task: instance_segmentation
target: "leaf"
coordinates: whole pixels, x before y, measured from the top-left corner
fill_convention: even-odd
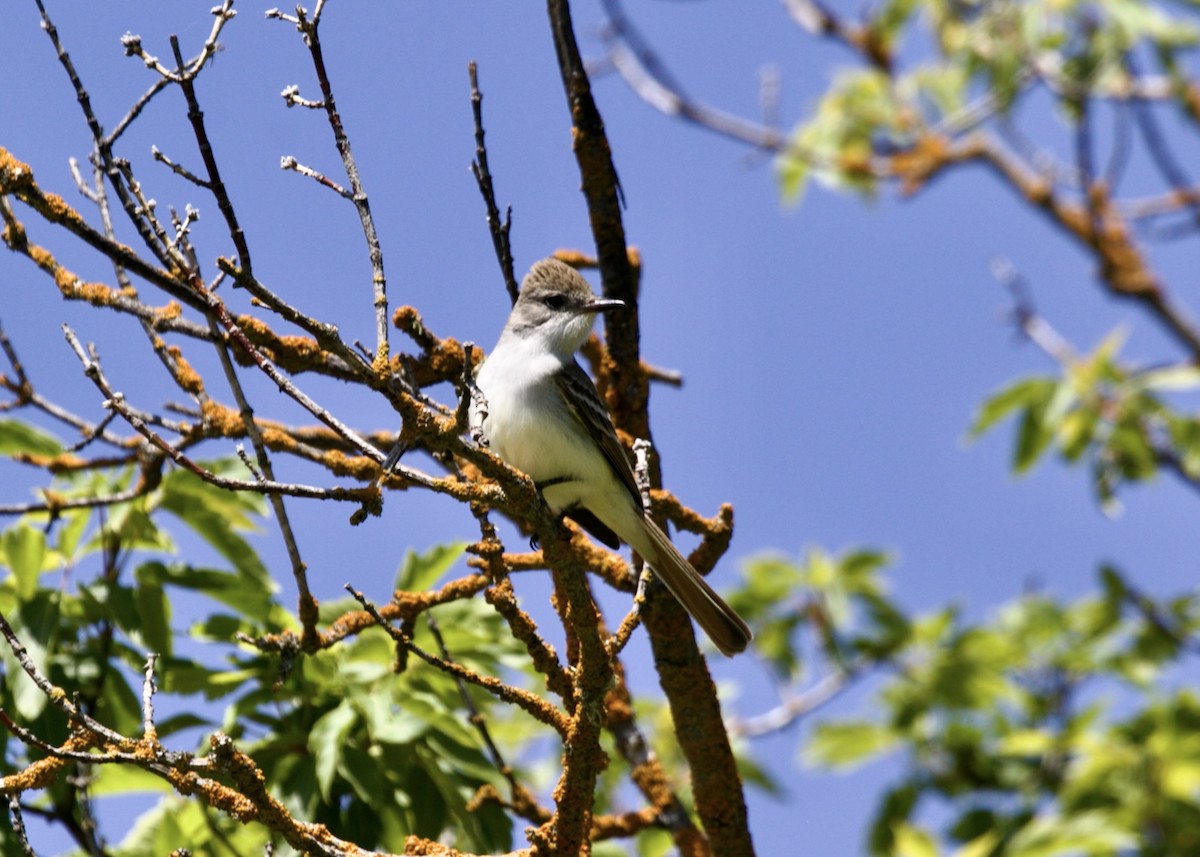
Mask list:
[[[162,719],[156,719],[156,730],[160,738],[188,729],[199,727],[207,727],[211,725],[211,721],[194,713],[185,711]]]
[[[115,541],[119,542],[122,550],[145,550],[171,553],[175,548],[170,536],[159,528],[144,507],[144,502],[136,501],[111,507],[108,521],[102,532],[95,532],[84,547],[85,553],[101,549]]]
[[[1094,810],[1066,816],[1050,813],[1037,816],[1013,836],[1005,853],[1007,857],[1053,857],[1082,854],[1109,854],[1136,847],[1140,839],[1120,824],[1117,814],[1102,810]]]
[[[0,661],[4,669],[4,682],[21,722],[31,722],[37,719],[45,709],[49,700],[25,672],[7,646],[2,646],[0,650]],[[14,626],[25,647],[27,655],[43,675],[45,674],[46,651],[42,645],[30,636],[23,634],[21,628]]]
[[[63,444],[54,436],[28,423],[9,419],[0,419],[0,455],[11,456],[16,453],[24,453],[34,455],[53,456],[63,452]]]
[[[203,497],[194,493],[174,491],[163,492],[162,507],[171,512],[203,538],[240,572],[262,585],[269,585],[269,575],[264,565],[249,543],[234,530],[242,517],[239,513],[230,517],[229,507],[223,508],[207,505]]]
[[[315,770],[318,787],[324,800],[329,801],[334,778],[342,759],[343,746],[349,733],[359,721],[359,715],[349,700],[343,700],[338,706],[320,717],[313,726],[309,734],[308,745],[315,758]]]
[[[747,601],[755,603],[761,609],[751,610],[751,614],[767,612],[772,606],[785,599],[788,595],[802,580],[802,573],[796,562],[784,556],[773,554],[762,554],[750,558],[743,563]],[[751,603],[742,606],[751,607]]]
[[[938,851],[936,844],[932,836],[927,831],[902,822],[894,828],[894,852],[897,857],[937,857]]]
[[[278,587],[275,582],[222,570],[200,568],[182,563],[166,564],[153,560],[138,567],[138,579],[153,580],[160,584],[181,587],[207,596],[237,611],[251,620],[265,622],[274,603],[272,595]]]
[[[411,716],[404,710],[400,708],[383,694],[372,694],[361,699],[371,739],[377,743],[401,746],[412,742],[428,732],[431,727],[424,719]],[[445,711],[443,716],[451,716],[450,711]]]
[[[417,592],[426,590],[454,565],[465,550],[466,542],[456,542],[444,545],[436,545],[422,554],[418,554],[410,549],[406,554],[403,564],[397,574],[394,589]]]
[[[995,848],[1001,835],[993,831],[989,831],[967,842],[954,853],[953,857],[990,857],[995,853]]]
[[[134,600],[137,606],[139,620],[138,627],[144,645],[152,652],[169,656],[172,652],[172,630],[170,624],[170,606],[162,586],[151,576],[143,574],[135,574],[137,584],[134,590]]]
[[[864,721],[828,722],[819,725],[804,753],[805,761],[811,765],[828,767],[837,770],[850,769],[866,762],[871,757],[887,752],[898,743],[898,736],[887,727]]]
[[[809,160],[798,153],[793,151],[786,151],[776,160],[776,170],[782,198],[787,204],[798,205],[802,201],[811,171],[811,164]]]
[[[99,797],[152,792],[173,793],[173,788],[165,779],[143,769],[129,765],[97,765],[89,782],[89,797]]]
[[[88,509],[70,509],[61,512],[59,517],[61,522],[56,529],[55,549],[67,560],[74,559],[81,539],[91,518],[92,511]]]
[[[1035,403],[1047,401],[1056,383],[1055,379],[1044,377],[1033,377],[1014,382],[988,397],[978,410],[968,432],[969,439],[977,438],[1013,412],[1022,408],[1027,408]]]
[[[1022,757],[1041,758],[1053,750],[1058,738],[1048,732],[1031,729],[1026,729],[1011,733],[1002,737],[997,746],[998,755]]]
[[[1178,391],[1193,390],[1200,385],[1200,368],[1190,364],[1178,364],[1150,370],[1134,375],[1129,381],[1131,388],[1141,390]]]
[[[252,492],[230,491],[211,484],[189,471],[180,469],[170,472],[162,481],[162,494],[164,502],[174,507],[178,504],[194,504],[219,513],[228,520],[232,528],[245,531],[256,530],[255,519],[266,515],[266,501],[262,496]],[[240,478],[251,478],[251,474],[239,459],[229,458],[212,461],[199,462],[205,469],[218,475]]]
[[[350,785],[362,802],[377,811],[383,808],[390,799],[390,791],[380,759],[352,744],[346,744],[343,749],[338,771]]]
[[[6,530],[0,538],[0,544],[5,562],[15,577],[18,597],[23,601],[31,599],[37,590],[44,559],[47,551],[45,535],[43,531],[24,522],[20,522]]]
[[[1014,453],[1013,468],[1016,473],[1026,472],[1041,457],[1055,436],[1052,428],[1045,419],[1045,408],[1032,405],[1026,409],[1019,426],[1016,447]]]

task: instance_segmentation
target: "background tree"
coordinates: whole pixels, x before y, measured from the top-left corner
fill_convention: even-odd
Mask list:
[[[1012,298],[1011,322],[1056,365],[1056,374],[1020,378],[986,398],[969,430],[974,437],[1015,416],[1014,472],[1024,473],[1053,450],[1070,465],[1088,465],[1099,507],[1115,516],[1126,487],[1166,472],[1192,490],[1200,483],[1195,397],[1200,331],[1185,296],[1190,266],[1176,267],[1181,256],[1194,262],[1200,202],[1190,168],[1200,116],[1200,86],[1187,65],[1200,38],[1195,15],[1167,4],[1128,2],[1065,3],[880,3],[859,18],[809,0],[783,3],[798,28],[848,50],[858,63],[840,71],[809,117],[789,133],[727,114],[687,96],[616,0],[609,0],[608,59],[641,98],[671,116],[775,154],[783,197],[795,201],[812,181],[869,197],[890,186],[909,197],[978,165],[1088,258],[1097,284],[1166,334],[1149,354],[1127,355],[1120,328],[1090,352],[1069,341],[1034,305],[1032,283],[1005,258],[993,262],[993,273]],[[882,798],[867,838],[872,854],[1186,854],[1195,850],[1200,779],[1194,729],[1198,698],[1193,688],[1198,604],[1194,592],[1155,601],[1108,563],[1100,566],[1100,593],[1067,604],[1035,590],[983,623],[965,623],[953,608],[911,619],[882,597],[873,572],[881,558],[867,553],[834,560],[816,553],[800,568],[771,561],[753,563],[744,608],[774,603],[792,587],[814,589],[799,615],[790,609],[760,620],[763,652],[773,651],[781,674],[792,676],[800,665],[792,641],[795,627],[812,622],[832,674],[807,692],[822,700],[829,690],[883,663],[895,670],[876,692],[873,716],[824,723],[805,752],[820,765],[845,766],[887,754],[901,754],[904,770]],[[810,707],[802,694],[791,708],[756,728],[773,729]],[[939,823],[921,823],[931,802],[944,814]],[[1048,133],[1043,113],[1055,113],[1059,134]]]
[[[5,661],[6,779],[14,830],[0,833],[8,851],[29,847],[18,822],[50,818],[86,853],[247,852],[268,844],[315,851],[502,852],[525,843],[546,852],[612,851],[740,854],[753,847],[727,738],[756,740],[761,758],[795,741],[789,728],[858,684],[870,689],[869,716],[838,715],[801,738],[809,763],[839,768],[889,754],[899,759],[867,830],[833,846],[799,834],[799,815],[836,825],[801,801],[783,825],[753,827],[761,854],[794,848],[909,854],[1189,853],[1195,822],[1194,696],[1182,688],[1197,618],[1192,596],[1155,598],[1105,566],[1101,593],[1068,603],[1037,591],[986,617],[889,596],[882,551],[857,550],[754,559],[733,601],[756,624],[758,660],[714,665],[740,682],[751,705],[722,726],[711,681],[676,605],[651,590],[642,606],[650,648],[628,612],[632,570],[551,521],[528,484],[469,442],[464,394],[478,351],[432,333],[444,324],[407,306],[390,313],[382,247],[404,230],[374,225],[413,198],[410,222],[438,217],[441,207],[402,192],[422,163],[408,146],[453,109],[491,218],[491,242],[477,227],[478,198],[447,206],[469,241],[451,227],[434,253],[405,240],[404,289],[429,300],[447,291],[462,314],[482,291],[448,264],[496,251],[489,296],[513,287],[511,234],[594,246],[605,291],[654,309],[655,283],[625,244],[621,217],[638,218],[638,193],[670,198],[670,150],[620,173],[633,200],[626,214],[565,4],[549,3],[548,22],[499,46],[526,78],[498,116],[521,136],[490,138],[498,185],[582,187],[592,237],[543,199],[521,206],[512,232],[492,184],[477,99],[473,139],[460,63],[450,98],[425,97],[417,114],[399,108],[405,83],[438,76],[372,76],[363,91],[334,85],[369,21],[344,20],[335,51],[317,23],[338,21],[338,6],[235,22],[226,3],[205,27],[154,22],[121,44],[147,67],[126,100],[90,84],[47,17],[43,25],[84,115],[93,155],[76,169],[86,204],[75,208],[12,148],[0,164],[5,240],[23,265],[4,287],[20,297],[57,285],[56,317],[7,326],[1,447],[11,460],[13,494],[41,472],[35,499],[5,498],[0,605],[13,656]],[[1061,370],[1007,386],[978,410],[976,433],[1017,412],[1019,471],[1057,447],[1068,462],[1088,461],[1104,508],[1162,467],[1192,485],[1195,423],[1179,393],[1195,383],[1190,320],[1143,239],[1192,230],[1194,194],[1182,169],[1188,144],[1163,130],[1178,102],[1190,134],[1189,23],[1145,4],[884,4],[859,21],[809,3],[785,4],[796,21],[857,60],[793,134],[737,119],[686,98],[616,5],[607,3],[609,62],[656,105],[775,154],[785,195],[796,196],[812,179],[870,194],[891,182],[912,193],[968,164],[983,164],[1079,247],[1108,291],[1130,299],[1167,333],[1140,366],[1109,340],[1090,355],[1059,334],[1029,298],[1041,276],[999,265],[1020,328]],[[838,433],[833,419],[780,420],[778,406],[805,377],[792,358],[807,333],[736,249],[737,218],[724,218],[700,265],[729,256],[737,267],[705,301],[699,280],[676,292],[654,340],[663,348],[675,327],[730,373],[687,373],[702,403],[704,449],[680,469],[716,471],[756,544],[756,498],[810,470],[791,436]],[[215,132],[249,81],[262,84],[264,56],[315,83],[284,88],[285,104],[323,112],[339,157],[318,171],[306,151],[281,163],[349,201],[346,234],[333,205],[261,180],[261,150],[293,152],[299,131],[276,141],[254,111]],[[642,361],[637,314],[620,318],[589,351],[619,428],[648,438],[647,383],[679,379]],[[695,561],[710,569],[730,544],[732,513],[718,494],[706,519],[659,490],[655,508],[700,539]],[[473,526],[478,542],[408,552],[389,595],[367,596],[378,561],[426,534],[425,509],[442,508],[458,537]],[[356,135],[354,153],[396,179],[368,197],[346,130],[367,113],[402,117],[374,140]],[[1061,107],[1068,126],[1063,155],[1017,131],[1019,112]],[[126,833],[105,796],[150,789],[169,792]],[[556,93],[552,136],[538,118],[553,86],[568,95],[570,141]],[[760,769],[743,756],[742,777],[778,791],[779,764]],[[420,28],[419,39],[465,30],[452,14]],[[760,290],[771,299],[748,332],[737,323]],[[400,413],[402,460],[389,474],[382,468]],[[642,680],[654,662],[673,725]],[[645,12],[674,23],[711,12],[699,7]],[[477,329],[494,337],[507,302],[499,300]],[[680,204],[693,247],[707,219]],[[70,319],[69,348],[46,344],[61,319]],[[276,544],[247,537],[268,513]],[[997,560],[1019,587],[1015,544]],[[631,647],[610,661],[606,625]],[[265,44],[294,24],[304,42]],[[788,439],[755,444],[757,422]],[[650,248],[652,265],[672,248],[668,235]],[[543,549],[506,553],[533,533]],[[770,455],[772,474],[756,467],[755,445]],[[619,164],[623,126],[608,118]],[[359,603],[336,596],[347,578]],[[149,352],[167,371],[145,372]],[[722,186],[706,176],[705,201]]]

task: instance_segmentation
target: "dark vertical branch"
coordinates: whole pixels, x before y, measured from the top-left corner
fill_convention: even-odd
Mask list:
[[[512,209],[508,207],[503,223],[496,203],[494,185],[489,166],[482,117],[482,94],[478,86],[476,62],[472,61],[468,66],[476,148],[476,158],[472,163],[471,168],[485,202],[488,224],[494,248],[511,302],[516,303],[519,291],[515,277],[510,238]]]
[[[637,437],[651,439],[646,409],[649,386],[640,368],[640,330],[637,309],[638,277],[629,255],[621,214],[622,193],[601,116],[596,106],[574,35],[569,6],[566,0],[550,0],[548,5],[551,28],[573,127],[573,147],[579,166],[605,296],[623,300],[632,311],[611,314],[605,319],[607,345],[612,358],[608,379],[610,394],[608,404],[618,427]],[[658,485],[661,476],[652,469],[651,480]]]
[[[604,365],[607,387],[607,402],[617,427],[636,437],[651,439],[648,414],[648,383],[640,363],[637,305],[638,271],[627,245],[622,221],[620,186],[600,114],[594,100],[576,41],[567,0],[548,0],[548,16],[572,122],[573,146],[581,174],[605,295],[625,301],[634,311],[614,314],[605,320],[609,358]],[[672,711],[677,737],[691,768],[696,807],[716,855],[753,855],[745,800],[711,677],[698,650],[688,617],[680,605],[666,595],[649,599],[644,615],[661,681]],[[649,468],[652,484],[661,484],[661,474],[656,459]]]
[[[204,121],[204,116],[195,93],[194,74],[188,73],[179,46],[178,37],[171,35],[170,43],[179,72],[178,84],[184,95],[188,110],[187,116],[192,127],[207,176],[207,180],[227,227],[239,258],[239,266],[248,277],[252,271],[251,259],[245,236],[238,222],[230,197],[221,177]]]

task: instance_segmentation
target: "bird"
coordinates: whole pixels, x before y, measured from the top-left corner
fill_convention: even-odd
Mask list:
[[[627,455],[592,380],[575,359],[598,314],[625,308],[623,301],[595,296],[587,280],[574,268],[551,256],[534,264],[524,278],[518,296],[497,343],[480,368],[475,381],[487,404],[481,432],[489,448],[509,465],[531,477],[552,512],[570,518],[600,542],[615,550],[624,541],[643,559],[723,654],[730,657],[745,650],[753,636],[749,628],[690,564],[648,514]]]

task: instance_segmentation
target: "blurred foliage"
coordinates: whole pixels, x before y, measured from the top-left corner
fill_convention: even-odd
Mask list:
[[[1065,119],[1077,119],[1081,98],[1114,96],[1129,91],[1138,73],[1132,58],[1142,56],[1173,84],[1169,95],[1184,112],[1195,117],[1197,106],[1181,61],[1200,41],[1200,26],[1193,3],[1172,4],[1125,0],[884,0],[863,16],[851,41],[868,61],[840,69],[810,117],[795,129],[777,164],[784,197],[798,199],[811,179],[837,189],[873,195],[882,180],[871,160],[914,146],[924,132],[973,125],[972,115],[986,103],[985,115],[1012,113],[1018,101],[1032,91],[1049,91]],[[1028,87],[1035,76],[1046,86]],[[912,60],[899,68],[898,57]]]
[[[1123,337],[1119,333],[1108,337],[1092,354],[1063,356],[1061,376],[1023,377],[989,396],[981,405],[969,433],[977,437],[1010,416],[1017,420],[1012,468],[1018,473],[1026,472],[1053,449],[1069,464],[1089,462],[1097,497],[1106,511],[1115,512],[1118,508],[1117,491],[1123,483],[1153,479],[1162,467],[1192,482],[1200,482],[1200,416],[1181,408],[1177,401],[1200,386],[1200,371],[1188,364],[1139,369],[1126,367],[1117,360]]]
[[[886,0],[855,16],[841,4],[787,3],[798,23],[848,49],[854,61],[835,73],[827,91],[776,158],[782,195],[795,201],[811,182],[869,197],[891,182],[910,193],[952,165],[980,160],[1030,208],[1078,244],[1110,291],[1137,299],[1187,353],[1175,360],[1140,361],[1123,355],[1119,330],[1083,354],[1036,314],[1018,274],[997,275],[1014,294],[1014,323],[1055,363],[1055,371],[1011,381],[982,401],[968,433],[973,438],[1014,420],[1013,471],[1022,474],[1055,453],[1066,466],[1087,466],[1101,509],[1116,513],[1122,487],[1167,473],[1192,487],[1200,486],[1200,423],[1193,396],[1200,380],[1191,320],[1149,262],[1148,241],[1197,235],[1187,155],[1200,117],[1200,88],[1187,64],[1200,41],[1197,5],[1115,0]],[[869,715],[821,721],[800,753],[813,769],[843,770],[890,755],[902,771],[882,797],[865,841],[871,854],[904,857],[1024,857],[1200,854],[1200,697],[1193,689],[1200,597],[1194,589],[1166,599],[1143,594],[1116,568],[1102,567],[1098,593],[1068,603],[1034,591],[980,621],[967,621],[952,608],[909,617],[882,590],[874,553],[831,558],[816,551],[800,562],[765,557],[752,563],[738,608],[753,613],[758,599],[771,599],[757,613],[760,648],[786,682],[816,690],[822,679],[873,677]],[[1117,191],[1124,175],[1145,195],[1148,179],[1158,190],[1145,209]],[[1046,107],[1056,112],[1062,134],[1047,133]],[[1113,118],[1116,131],[1097,130],[1094,115]],[[1137,270],[1138,281],[1120,279],[1119,270]],[[1170,229],[1155,221],[1178,216]]]
[[[768,604],[760,613],[767,654],[780,672],[809,683],[833,670],[851,678],[870,674],[872,691],[863,716],[822,717],[802,744],[800,759],[813,770],[842,771],[885,757],[899,758],[902,771],[882,796],[866,839],[869,854],[902,857],[1049,857],[1053,855],[1186,855],[1200,852],[1200,698],[1182,676],[1199,649],[1200,593],[1155,600],[1137,591],[1116,568],[1101,568],[1098,592],[1069,603],[1033,591],[979,621],[969,621],[950,608],[911,617],[887,595],[878,554],[855,552],[834,558],[816,550],[799,562],[767,556],[749,562],[737,605]],[[782,578],[781,601],[757,601]]]

